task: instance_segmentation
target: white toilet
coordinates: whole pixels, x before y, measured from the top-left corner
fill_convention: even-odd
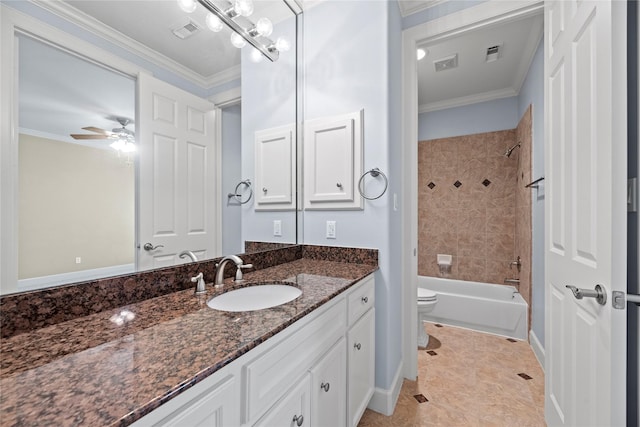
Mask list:
[[[418,347],[427,347],[429,340],[429,336],[425,331],[423,323],[426,319],[426,314],[433,310],[437,302],[437,294],[430,290],[418,287],[417,289],[418,319]]]

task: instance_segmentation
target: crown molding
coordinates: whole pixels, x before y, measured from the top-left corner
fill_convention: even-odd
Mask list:
[[[59,0],[28,0],[38,6],[116,45],[134,54],[199,86],[205,89],[209,89],[218,85],[231,81],[240,77],[240,66],[235,66],[214,75],[206,77],[161,54],[145,45],[127,36],[98,20]]]
[[[220,108],[224,108],[241,103],[241,88],[237,87],[208,97],[208,100],[212,102],[216,107]]]
[[[419,114],[463,106],[516,96],[520,93],[513,88],[505,88],[507,89],[502,89],[456,98],[420,105],[418,111]]]
[[[406,1],[402,0],[397,0],[400,8],[401,16],[404,17],[425,10],[429,8],[448,1],[449,0],[425,0],[421,2],[416,4],[408,5]]]

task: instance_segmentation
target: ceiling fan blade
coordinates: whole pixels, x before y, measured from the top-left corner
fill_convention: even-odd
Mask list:
[[[83,139],[87,140],[94,139],[109,139],[109,135],[102,135],[82,134],[71,134],[70,136],[75,139],[81,140]]]
[[[113,133],[100,128],[90,126],[88,127],[84,127],[81,129],[94,132],[105,135],[110,135]]]

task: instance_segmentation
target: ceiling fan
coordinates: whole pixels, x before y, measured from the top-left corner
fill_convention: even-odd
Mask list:
[[[115,128],[110,131],[91,126],[82,128],[84,130],[95,132],[95,134],[71,134],[70,136],[75,139],[79,140],[102,139],[121,139],[133,143],[135,139],[135,133],[125,128],[132,121],[125,118],[115,118],[122,127],[120,128]]]
[[[122,127],[120,128],[115,128],[110,131],[95,127],[84,127],[83,129],[88,131],[95,132],[95,134],[71,134],[71,137],[78,140],[106,139],[111,139],[115,141],[110,146],[119,152],[130,152],[135,151],[135,133],[125,127],[132,121],[125,118],[115,118]]]

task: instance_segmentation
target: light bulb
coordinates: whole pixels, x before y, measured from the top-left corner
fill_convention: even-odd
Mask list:
[[[232,45],[236,47],[237,48],[241,48],[245,46],[246,42],[242,36],[235,32],[231,32],[230,40],[231,40]]]
[[[126,153],[135,152],[136,150],[136,145],[130,142],[126,142],[121,149],[122,152]]]
[[[206,18],[206,24],[209,29],[214,32],[218,32],[222,30],[223,28],[223,24],[221,20],[215,15],[213,13],[209,13]]]
[[[234,5],[234,9],[237,14],[245,17],[249,16],[253,13],[254,9],[254,6],[252,0],[235,0]]]
[[[255,27],[258,34],[262,36],[267,37],[273,32],[273,25],[271,21],[267,18],[262,17],[258,20]]]
[[[125,141],[124,140],[119,138],[111,144],[109,146],[117,151],[122,151],[125,145]]]
[[[186,13],[191,13],[196,9],[197,5],[196,1],[194,0],[177,0],[179,7]]]
[[[257,63],[261,62],[263,58],[263,54],[258,50],[255,48],[253,48],[251,52],[250,57],[252,62]]]
[[[285,52],[290,50],[290,44],[287,40],[282,37],[279,37],[276,42],[275,45],[276,49],[281,52]]]
[[[425,50],[421,49],[417,49],[417,60],[419,60],[423,59],[426,55],[426,54]]]

